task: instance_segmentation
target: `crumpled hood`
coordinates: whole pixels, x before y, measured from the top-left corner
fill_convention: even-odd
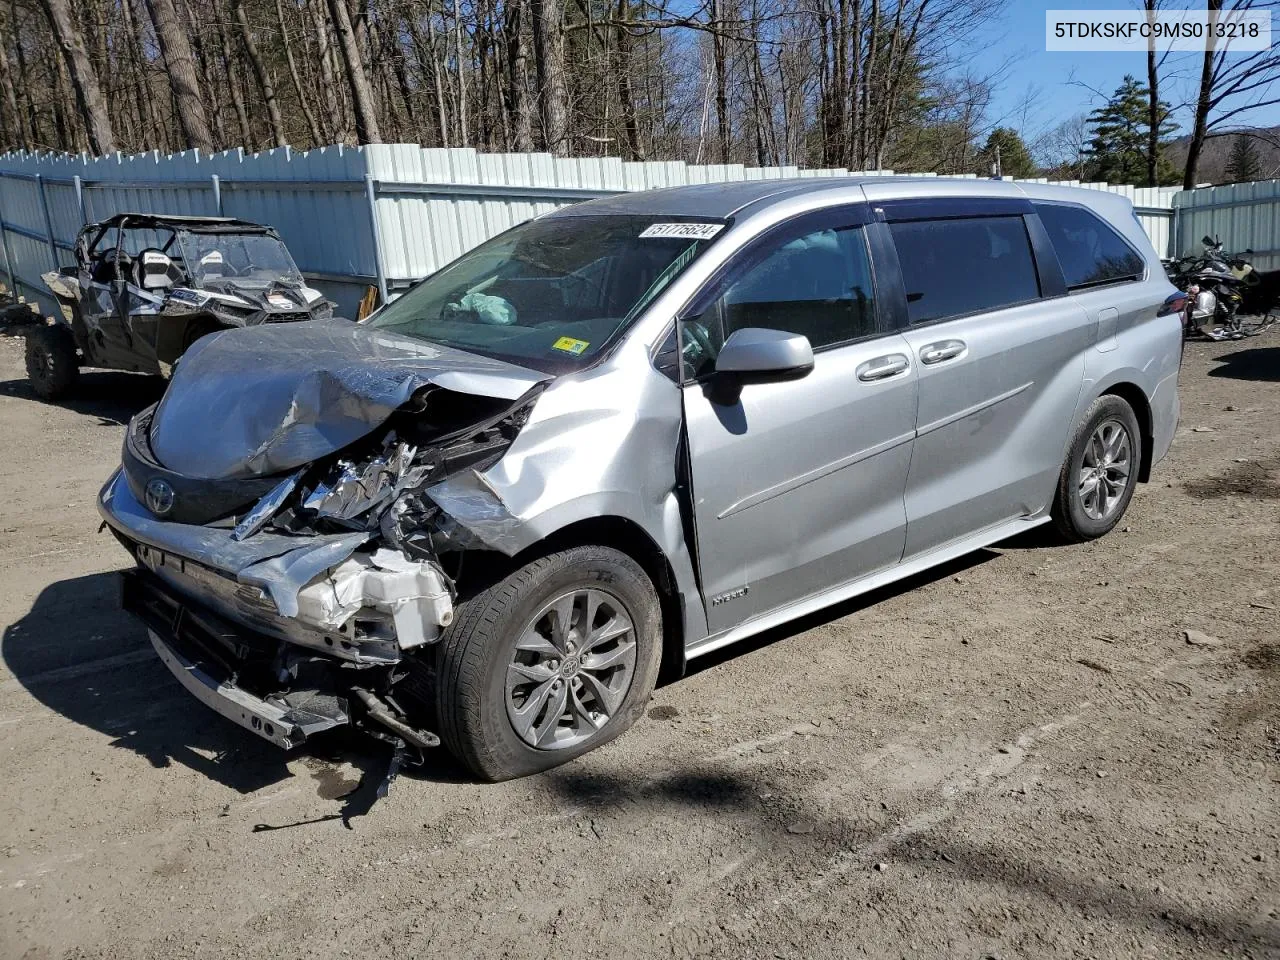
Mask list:
[[[429,384],[464,393],[514,401],[547,375],[497,360],[340,320],[257,326],[230,330],[200,340],[184,354],[151,424],[150,449],[164,467],[190,477],[209,479],[260,476],[286,471],[331,453],[372,432],[419,389]]]

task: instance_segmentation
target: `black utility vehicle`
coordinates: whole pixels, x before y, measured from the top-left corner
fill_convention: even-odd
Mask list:
[[[42,276],[63,309],[61,320],[50,324],[38,317],[26,330],[26,366],[34,391],[43,399],[56,400],[74,387],[81,365],[168,376],[176,360],[200,337],[223,329],[265,323],[331,318],[333,304],[307,285],[282,240],[272,228],[236,219],[125,213],[84,227],[75,241],[75,264]]]

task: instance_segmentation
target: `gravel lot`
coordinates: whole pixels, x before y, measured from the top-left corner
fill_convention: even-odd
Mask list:
[[[118,459],[124,420],[159,394],[158,382],[123,374],[87,374],[79,400],[61,408],[37,402],[26,387],[19,340],[0,340],[0,757],[0,957],[587,957],[591,956],[840,957],[1280,957],[1280,334],[1254,342],[1189,346],[1183,376],[1183,419],[1173,451],[1112,536],[1083,547],[1012,543],[727,651],[656,694],[647,720],[615,744],[547,775],[492,787],[470,783],[447,760],[398,780],[388,799],[372,802],[386,755],[345,740],[302,755],[285,755],[198,706],[155,659],[140,627],[118,611],[116,572],[126,555],[98,526],[93,498]],[[1211,638],[1188,644],[1185,628]]]

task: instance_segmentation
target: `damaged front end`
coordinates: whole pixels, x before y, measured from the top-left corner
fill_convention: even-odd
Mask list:
[[[396,746],[396,764],[440,742],[433,732],[434,645],[452,621],[463,554],[486,546],[432,500],[432,488],[462,474],[477,478],[502,457],[526,421],[543,384],[515,378],[523,390],[516,398],[484,396],[440,386],[427,377],[396,407],[366,405],[364,436],[349,423],[301,423],[299,397],[288,405],[289,415],[267,432],[271,456],[262,456],[263,444],[250,445],[246,460],[278,467],[287,461],[283,451],[316,453],[323,435],[342,445],[282,474],[232,468],[213,478],[173,470],[157,455],[155,440],[165,405],[139,413],[127,430],[122,466],[100,495],[100,513],[138,563],[125,577],[124,606],[145,623],[160,657],[197,698],[231,720],[285,749],[336,726],[355,726]],[[363,385],[363,400],[370,400],[369,380],[346,371],[336,376]],[[281,428],[285,421],[301,429],[305,444]],[[350,402],[333,407],[329,416],[350,416]],[[187,453],[200,439],[187,436]]]

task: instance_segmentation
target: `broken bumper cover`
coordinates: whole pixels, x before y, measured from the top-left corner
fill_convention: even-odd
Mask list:
[[[305,723],[297,722],[291,709],[273,704],[246,691],[226,680],[218,680],[152,630],[148,630],[150,639],[159,657],[190,694],[217,713],[284,749],[290,749],[299,745],[311,734],[337,726],[341,721],[329,718],[317,717]]]
[[[99,498],[99,513],[117,536],[127,545],[140,564],[179,596],[189,598],[248,629],[357,665],[393,664],[399,660],[403,651],[435,641],[453,617],[452,600],[444,573],[431,561],[411,561],[389,549],[365,550],[371,533],[299,536],[262,532],[238,541],[230,528],[189,525],[156,520],[138,501],[120,472],[105,486]]]
[[[162,581],[141,570],[126,571],[122,583],[122,606],[144,623],[158,656],[188,692],[217,713],[285,750],[298,746],[310,736],[350,722],[347,699],[336,690],[334,668],[309,671],[309,679],[322,681],[305,689],[278,690],[260,695],[247,688],[239,673],[254,677],[268,689],[275,688],[269,676],[281,661],[261,639],[238,630],[234,624],[172,592]]]

